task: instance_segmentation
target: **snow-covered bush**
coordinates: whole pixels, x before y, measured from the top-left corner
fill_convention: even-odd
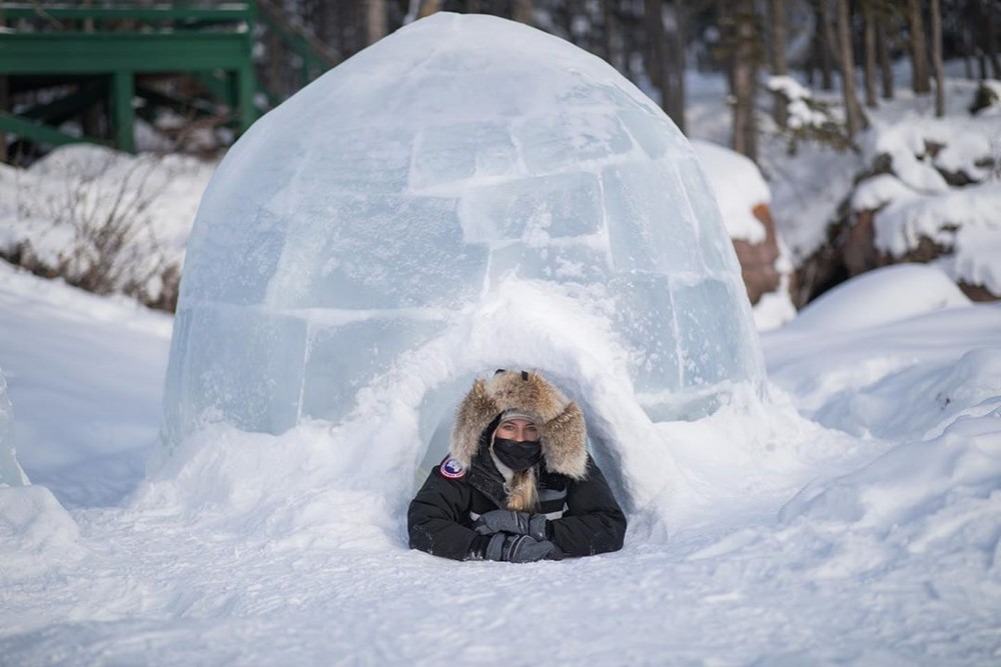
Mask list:
[[[778,128],[778,132],[787,137],[789,155],[795,154],[802,142],[815,142],[841,151],[853,148],[853,143],[847,131],[847,127],[839,108],[827,102],[815,98],[811,91],[790,76],[771,76],[766,83],[767,88],[783,102],[786,108],[786,121],[785,126]]]
[[[123,293],[147,305],[172,310],[176,299],[184,245],[200,195],[212,171],[212,166],[183,156],[130,155],[95,146],[77,145],[58,149],[24,171],[0,165],[0,257],[48,277],[60,277],[69,283],[99,294]]]
[[[970,114],[997,114],[1001,113],[1001,81],[993,80],[982,80],[974,93],[974,97],[969,108]]]

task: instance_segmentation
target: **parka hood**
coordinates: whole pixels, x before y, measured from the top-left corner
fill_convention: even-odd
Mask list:
[[[506,410],[516,410],[532,417],[540,432],[543,455],[548,470],[579,480],[585,478],[587,466],[586,428],[583,416],[577,405],[565,397],[557,388],[536,372],[500,370],[488,379],[477,379],[459,407],[451,438],[450,455],[468,468],[480,445],[480,436],[490,423]]]

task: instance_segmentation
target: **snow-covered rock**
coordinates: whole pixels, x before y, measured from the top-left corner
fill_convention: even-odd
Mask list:
[[[734,246],[749,299],[754,306],[754,316],[758,330],[765,330],[776,327],[795,316],[796,311],[790,299],[792,263],[785,245],[778,236],[769,206],[771,196],[769,188],[757,166],[748,158],[712,142],[694,140],[692,145],[708,178],[720,207],[724,223]]]
[[[882,265],[911,261],[935,261],[970,297],[983,300],[1001,298],[1001,221],[997,213],[1001,208],[1001,183],[991,171],[996,162],[1001,132],[1001,119],[989,116],[972,118],[950,117],[941,119],[910,117],[900,122],[875,127],[867,152],[888,171],[860,181],[850,199],[850,228],[842,235],[845,266],[851,275]]]

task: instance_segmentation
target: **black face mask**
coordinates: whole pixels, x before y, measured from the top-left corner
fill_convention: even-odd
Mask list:
[[[494,453],[501,462],[513,471],[518,472],[525,470],[535,465],[542,459],[542,449],[539,441],[527,441],[523,442],[495,437],[493,447]]]

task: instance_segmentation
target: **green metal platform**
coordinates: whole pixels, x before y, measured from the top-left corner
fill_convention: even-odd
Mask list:
[[[253,57],[255,28],[259,20],[280,37],[283,44],[301,58],[303,85],[336,63],[336,59],[295,28],[282,23],[279,11],[263,2],[228,2],[210,7],[187,2],[143,4],[120,2],[91,5],[45,2],[0,2],[0,32],[0,73],[9,92],[42,87],[71,91],[61,98],[14,112],[0,108],[0,131],[39,144],[52,145],[83,141],[111,144],[120,150],[134,151],[135,97],[154,104],[164,103],[164,96],[137,85],[137,77],[151,75],[184,75],[200,83],[203,90],[230,109],[233,129],[243,133],[262,111],[254,103],[260,100],[281,101],[260,85],[255,74]],[[68,118],[82,113],[99,101],[105,104],[111,137],[76,136],[60,131],[56,126]]]

